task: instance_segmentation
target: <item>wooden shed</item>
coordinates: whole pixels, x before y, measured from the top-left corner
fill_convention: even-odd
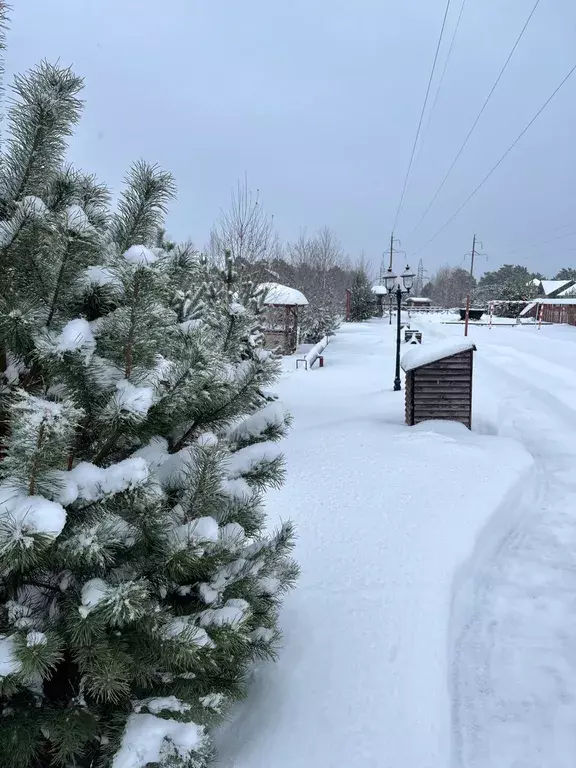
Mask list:
[[[406,422],[411,426],[427,420],[447,420],[458,421],[471,429],[473,361],[473,354],[476,349],[475,345],[467,339],[451,339],[423,346],[414,346],[402,356],[401,366],[406,373],[405,395],[406,399]]]
[[[296,350],[298,343],[298,313],[299,307],[308,305],[308,301],[303,293],[293,288],[276,283],[265,283],[258,287],[265,295],[264,302],[268,308],[265,314],[264,325],[265,346],[270,349],[280,349],[285,356],[291,354]]]

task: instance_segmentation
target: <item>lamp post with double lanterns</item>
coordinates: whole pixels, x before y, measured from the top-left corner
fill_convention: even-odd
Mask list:
[[[396,276],[390,267],[386,272],[384,278],[385,286],[390,296],[394,293],[396,295],[397,309],[397,325],[396,348],[396,363],[394,385],[394,391],[401,391],[400,366],[401,326],[401,305],[403,295],[408,294],[412,288],[415,275],[408,265],[400,276]]]

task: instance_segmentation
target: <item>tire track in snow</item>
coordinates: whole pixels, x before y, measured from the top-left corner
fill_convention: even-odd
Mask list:
[[[511,395],[500,404],[500,433],[520,440],[535,459],[537,474],[515,500],[510,499],[508,508],[499,510],[502,523],[515,517],[513,528],[503,532],[500,546],[491,552],[476,553],[468,572],[467,586],[460,589],[454,603],[462,609],[463,596],[469,595],[468,621],[463,622],[455,609],[451,622],[455,633],[453,679],[454,766],[461,768],[572,768],[576,762],[576,526],[576,447],[573,440],[576,412],[552,394],[532,382],[521,353],[514,356],[523,367],[516,374],[501,367],[502,357],[492,345],[485,345],[477,361],[481,377],[490,368],[493,389],[508,389]]]

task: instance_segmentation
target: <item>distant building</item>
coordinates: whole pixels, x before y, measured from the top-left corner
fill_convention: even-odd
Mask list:
[[[532,283],[537,287],[537,294],[542,297],[549,298],[558,298],[562,296],[569,296],[574,289],[576,290],[576,280],[542,280],[535,278]]]
[[[424,297],[414,297],[410,296],[406,299],[405,303],[407,307],[416,307],[423,308],[432,306],[432,299]]]

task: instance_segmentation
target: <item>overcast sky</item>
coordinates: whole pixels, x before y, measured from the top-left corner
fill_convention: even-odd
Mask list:
[[[284,240],[328,224],[353,257],[363,250],[377,268],[390,235],[443,16],[444,0],[63,0],[13,0],[7,55],[8,78],[45,58],[70,65],[85,78],[85,114],[69,151],[74,164],[101,177],[117,192],[128,164],[141,157],[173,170],[180,190],[168,222],[170,234],[202,244],[236,180],[247,172],[251,189],[258,189]],[[440,237],[415,257],[413,253],[436,232],[476,186],[576,61],[576,6],[573,0],[542,0],[490,104],[438,200],[416,232],[411,233],[457,151],[525,21],[535,0],[467,0],[447,73],[424,145],[415,166],[396,233],[415,268],[420,257],[429,274],[443,262],[461,266],[476,231],[490,257],[479,261],[480,271],[511,261],[551,275],[561,266],[576,265],[576,73],[483,188]],[[440,72],[462,0],[452,0],[439,67]]]

